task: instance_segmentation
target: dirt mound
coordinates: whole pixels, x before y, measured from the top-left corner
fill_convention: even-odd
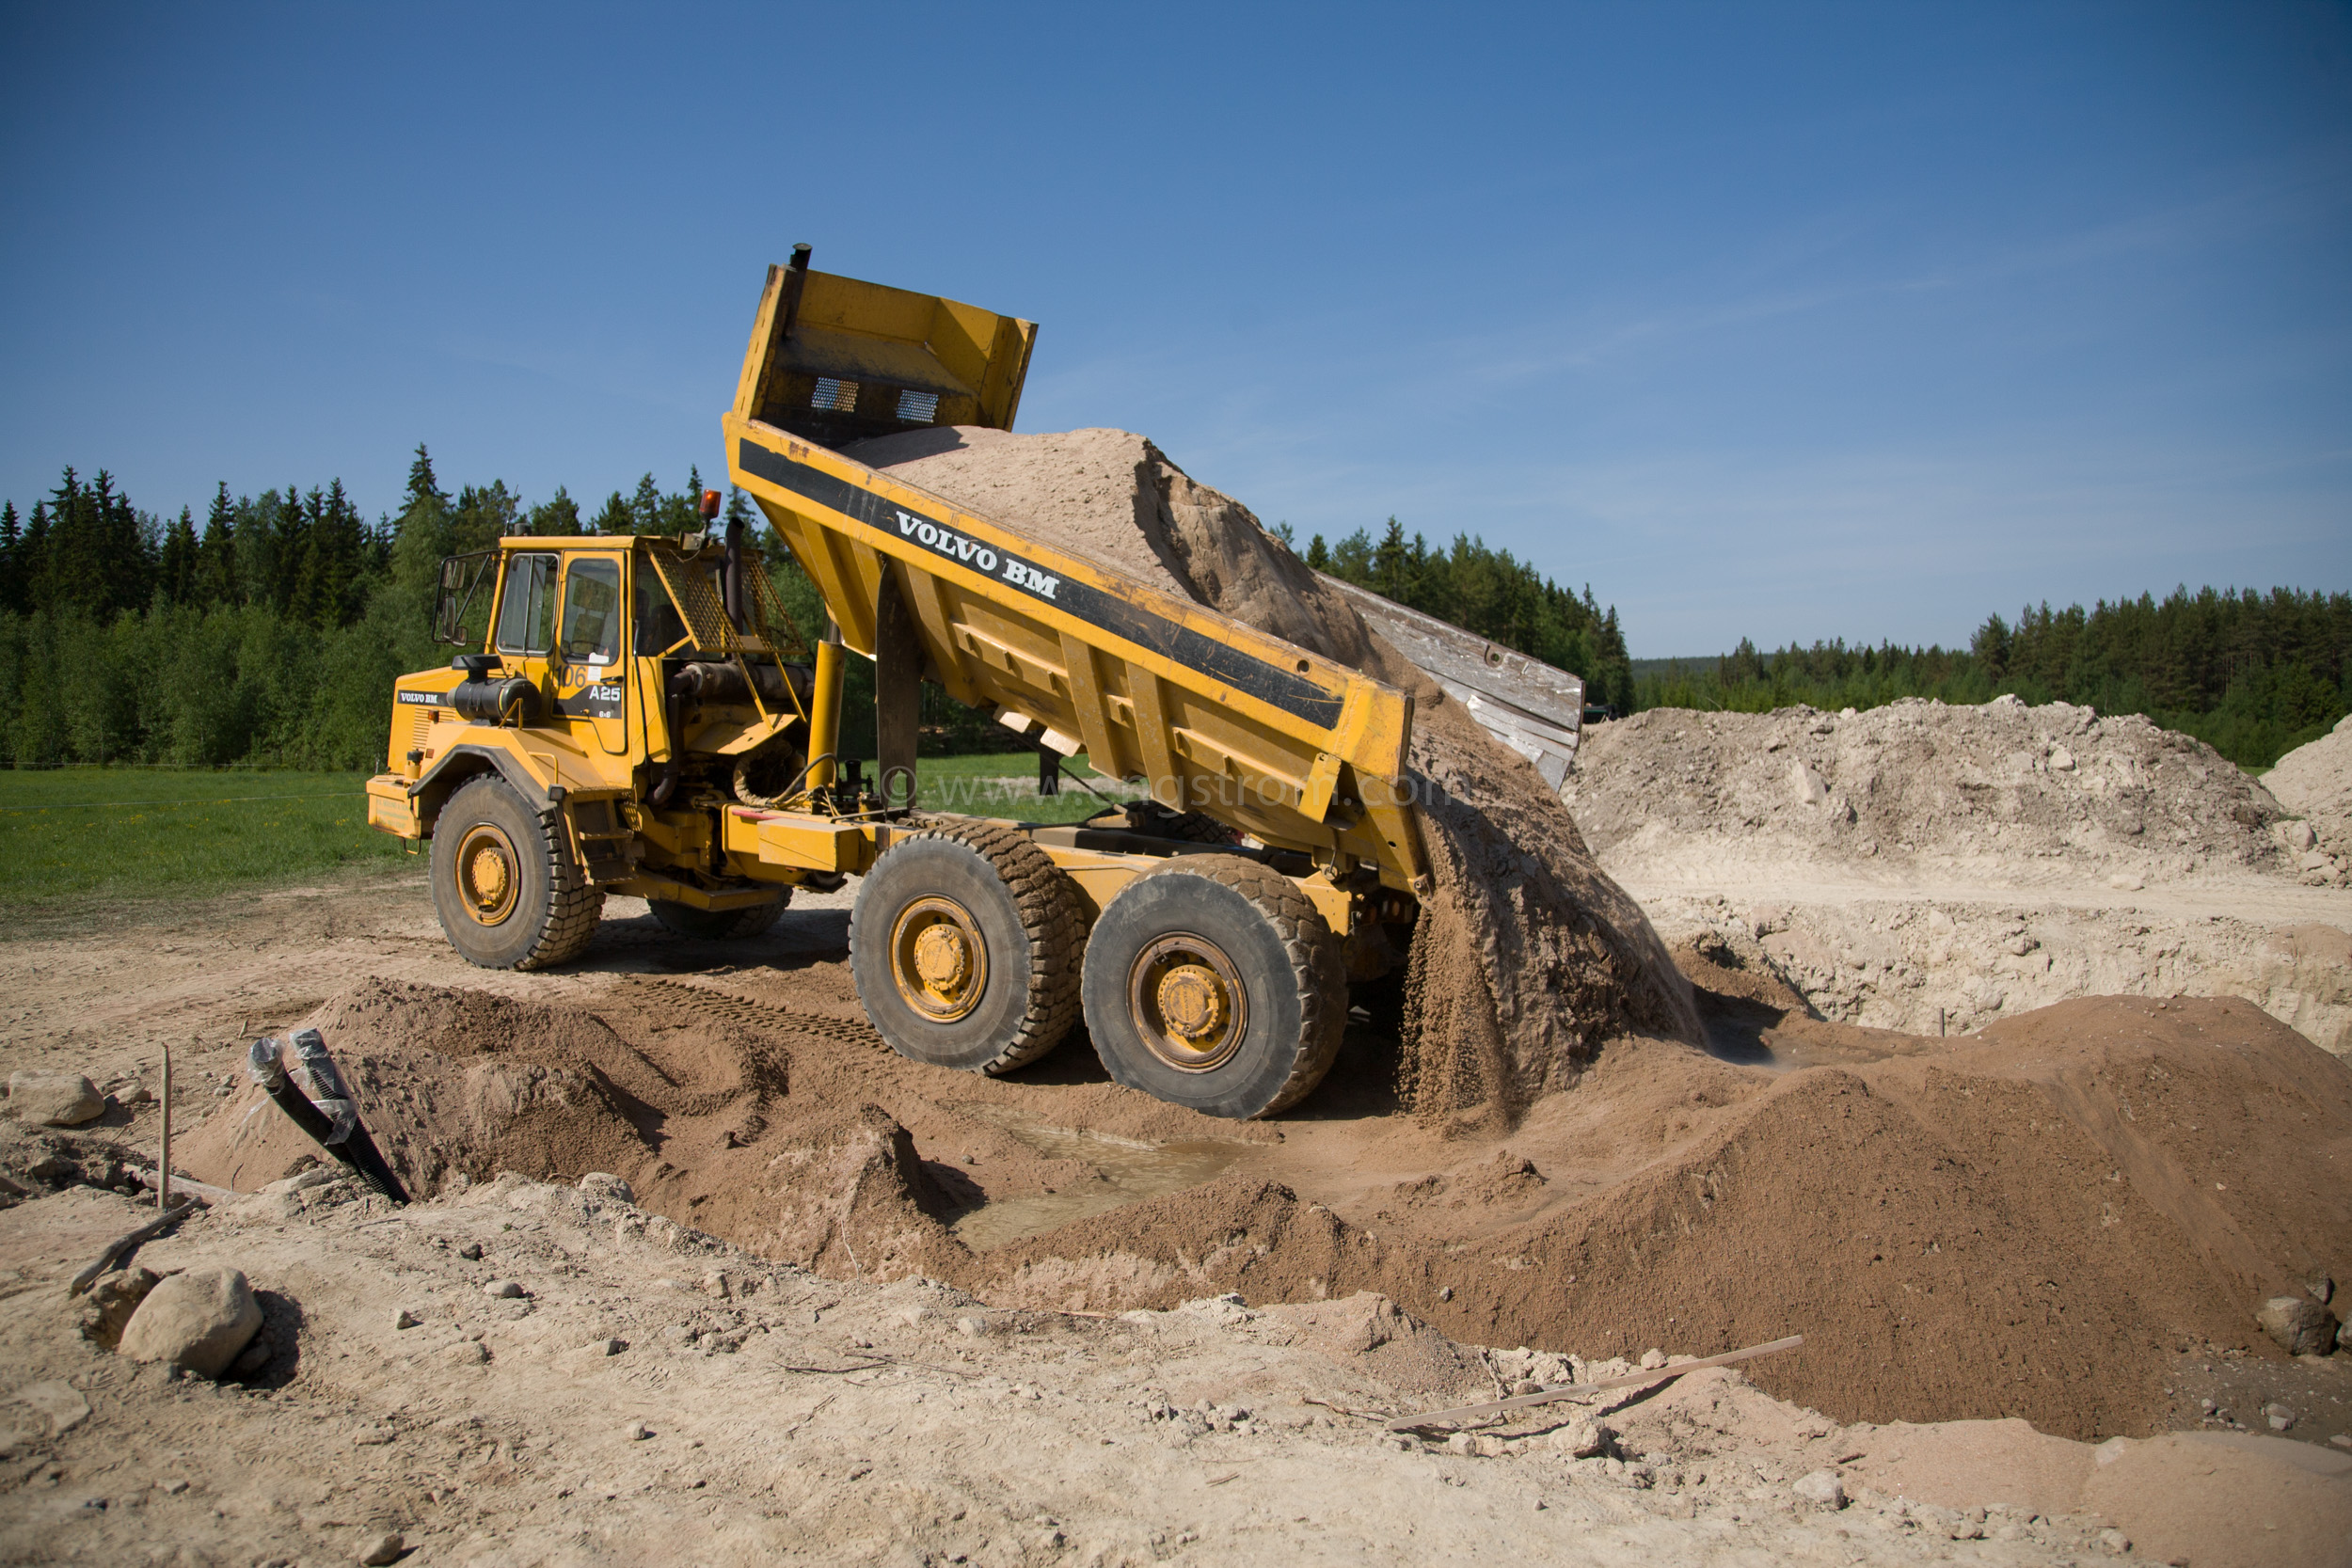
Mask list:
[[[1720,880],[1738,867],[1783,867],[1798,857],[1814,872],[1891,883],[1940,873],[2008,888],[2111,879],[2122,886],[2192,879],[2290,876],[2296,869],[2272,830],[2280,813],[2271,797],[2205,744],[2132,715],[2110,719],[2064,703],[2033,707],[2009,696],[1977,707],[1911,699],[1861,713],[1832,714],[1801,707],[1756,715],[1658,709],[1588,730],[1566,795],[1596,852],[1615,870],[1651,883]]]
[[[1248,1126],[1222,1178],[975,1253],[947,1226],[969,1205],[1100,1183],[1078,1141],[1039,1129],[1096,1127],[1114,1140],[1155,1137],[1165,1107],[1083,1073],[1001,1082],[914,1066],[844,1032],[823,1016],[727,997],[706,1013],[681,1004],[683,982],[625,982],[558,1006],[432,986],[369,981],[318,1009],[375,1136],[421,1193],[509,1169],[574,1180],[593,1169],[623,1175],[651,1212],[838,1278],[942,1278],[998,1306],[1112,1313],[1238,1292],[1249,1306],[1328,1303],[1374,1291],[1453,1338],[1595,1357],[1713,1353],[1801,1331],[1808,1346],[1755,1369],[1765,1388],[1851,1421],[2022,1416],[2045,1431],[2081,1436],[2157,1430],[2169,1356],[2210,1345],[2275,1354],[2250,1323],[2253,1303],[2322,1275],[2352,1279],[2352,1070],[2239,1001],[2074,1001],[1950,1040],[1788,1022],[1825,1065],[1775,1074],[1661,1039],[1629,1040],[1602,1056],[1573,1094],[1546,1097],[1503,1143],[1420,1126],[1352,1102],[1331,1120]],[[181,1147],[191,1175],[249,1190],[315,1153],[250,1091],[231,1098]],[[1454,1374],[1434,1364],[1404,1382],[1435,1388]],[[1761,983],[1745,1005],[1767,1009],[1788,994]]]
[[[485,1180],[501,1169],[567,1179],[629,1160],[643,1143],[626,1110],[629,1103],[593,1064],[625,1050],[601,1020],[577,1009],[523,1004],[482,993],[373,980],[325,1006],[314,1018],[359,1102],[361,1117],[379,1148],[411,1191],[430,1195],[454,1176]],[[175,1160],[199,1179],[247,1193],[321,1160],[321,1152],[259,1089],[240,1079],[233,1094],[175,1150]]]
[[[1597,865],[1563,804],[1522,758],[1501,745],[1386,642],[1239,502],[1192,480],[1141,436],[1101,429],[1029,436],[961,429],[914,432],[859,444],[849,454],[961,504],[1409,690],[1416,704],[1410,764],[1437,891],[1424,902],[1408,959],[1403,1091],[1415,1108],[1434,1117],[1476,1107],[1506,1123],[1542,1093],[1570,1085],[1602,1040],[1638,1031],[1695,1040],[1698,1025],[1689,991],[1638,906]]]
[[[2154,1430],[2163,1421],[2168,1357],[2224,1346],[2273,1354],[2250,1324],[2253,1304],[2308,1279],[2352,1271],[2352,1195],[2336,1175],[2352,1156],[2352,1072],[2243,1002],[2084,1001],[2050,1008],[1966,1040],[1880,1039],[1907,1049],[1871,1061],[1870,1040],[1854,1030],[1849,1065],[1772,1076],[1704,1070],[1724,1110],[1669,1156],[1623,1182],[1494,1229],[1481,1213],[1527,1204],[1548,1174],[1511,1154],[1464,1164],[1453,1177],[1406,1183],[1356,1225],[1280,1186],[1243,1176],[1025,1242],[996,1280],[967,1276],[968,1289],[1033,1305],[1102,1310],[1228,1290],[1254,1301],[1311,1301],[1372,1289],[1455,1337],[1598,1356],[1637,1355],[1652,1345],[1702,1355],[1801,1332],[1807,1346],[1753,1370],[1772,1393],[1855,1421],[2022,1416],[2042,1430],[2082,1437]],[[1609,1092],[1592,1080],[1573,1098]]]
[[[2352,718],[2346,718],[2328,734],[2288,753],[2262,781],[2275,800],[2302,821],[2283,823],[2284,840],[2306,884],[2342,887],[2352,881]]]

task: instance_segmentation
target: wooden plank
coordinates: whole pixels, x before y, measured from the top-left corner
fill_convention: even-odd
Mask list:
[[[1390,1419],[1385,1425],[1391,1431],[1407,1431],[1439,1423],[1457,1425],[1469,1420],[1484,1419],[1523,1409],[1614,1389],[1637,1387],[1669,1380],[1690,1372],[1737,1363],[1803,1345],[1804,1338],[1800,1335],[1715,1356],[1685,1362],[1588,1384],[1568,1386],[1487,1403]]]

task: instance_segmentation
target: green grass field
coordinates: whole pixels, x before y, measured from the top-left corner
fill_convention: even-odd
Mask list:
[[[141,898],[169,893],[199,893],[242,884],[294,881],[342,869],[417,864],[393,839],[367,828],[362,773],[113,768],[69,768],[47,770],[0,770],[0,902],[78,895]],[[1035,796],[1036,760],[1033,753],[920,759],[917,795],[931,809],[1039,821],[1073,821],[1103,808],[1098,798],[1067,780],[1056,799]],[[1073,761],[1068,768],[1114,798],[1133,795]]]
[[[0,900],[91,894],[134,897],[260,881],[290,881],[342,867],[391,865],[404,858],[398,843],[367,828],[362,773],[96,768],[69,768],[36,771],[0,770]]]

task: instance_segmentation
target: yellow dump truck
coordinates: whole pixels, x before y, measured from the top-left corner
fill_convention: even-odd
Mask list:
[[[1345,1023],[1348,987],[1392,965],[1428,881],[1403,780],[1412,705],[1397,689],[865,467],[834,450],[863,437],[937,423],[1012,428],[1035,325],[949,300],[811,271],[805,246],[770,274],[724,431],[731,470],[821,593],[832,621],[812,644],[793,626],[739,525],[673,539],[514,537],[443,563],[436,631],[457,657],[396,683],[389,770],[367,784],[373,826],[430,847],[432,895],[451,943],[474,964],[525,969],[562,962],[585,947],[609,893],[642,897],[671,929],[712,939],[751,935],[772,923],[796,886],[833,890],[855,874],[850,967],[867,1018],[890,1046],[915,1061],[999,1074],[1039,1058],[1082,1018],[1105,1068],[1118,1082],[1215,1115],[1251,1117],[1294,1104],[1327,1071]],[[914,791],[917,705],[927,679],[1041,745],[1148,786],[1150,798],[1073,827],[925,814]],[[853,654],[875,661],[877,756],[839,756],[843,660]]]

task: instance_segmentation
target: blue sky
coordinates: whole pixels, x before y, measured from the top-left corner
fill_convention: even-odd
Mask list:
[[[371,513],[391,507],[420,439],[450,484],[501,477],[534,500],[562,483],[590,504],[651,468],[668,488],[723,467],[719,436],[765,266],[805,239],[822,268],[946,293],[1042,323],[1020,428],[1122,425],[1302,536],[1400,519],[1438,539],[1470,531],[1618,605],[1638,657],[1825,637],[1963,641],[1988,612],[2204,582],[2352,589],[2352,11],[2341,5],[1708,6],[1677,7],[8,7],[0,16],[0,493],[25,507],[68,465],[107,468],[150,510],[339,475]]]

